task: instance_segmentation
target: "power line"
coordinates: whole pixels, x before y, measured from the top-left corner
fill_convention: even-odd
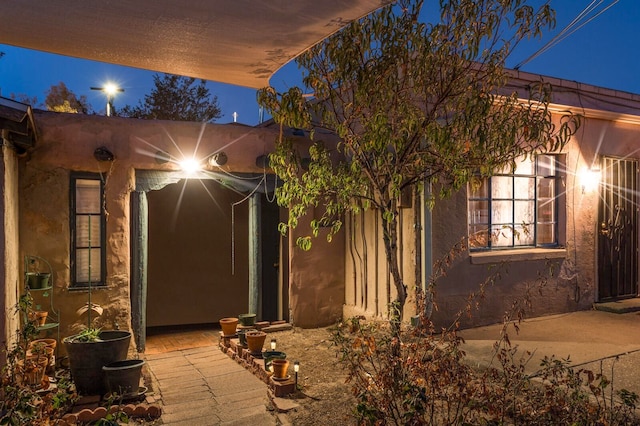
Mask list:
[[[616,4],[620,0],[614,0],[600,11],[594,12],[603,4],[603,0],[593,0],[590,4],[583,9],[564,29],[538,50],[531,55],[526,59],[515,66],[514,69],[518,70],[524,65],[537,57],[559,43],[572,34],[596,18]],[[589,17],[593,12],[595,15]],[[585,19],[587,21],[580,22]]]

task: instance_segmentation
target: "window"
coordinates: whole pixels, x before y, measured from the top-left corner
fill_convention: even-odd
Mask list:
[[[102,202],[104,187],[99,175],[87,174],[77,174],[71,176],[71,213],[70,217],[71,241],[71,286],[80,288],[89,286],[89,282],[93,286],[106,285],[105,274],[105,233],[106,217]]]
[[[558,246],[558,188],[560,164],[560,155],[539,155],[534,158],[528,158],[523,161],[517,162],[515,170],[509,169],[481,181],[476,185],[469,185],[468,220],[470,250],[515,248],[520,247],[551,247]]]

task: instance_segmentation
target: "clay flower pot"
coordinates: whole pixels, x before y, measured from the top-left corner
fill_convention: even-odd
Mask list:
[[[238,318],[239,318],[240,324],[243,326],[252,326],[255,324],[256,314],[250,313],[246,313],[244,314],[240,314]]]
[[[288,371],[289,361],[285,359],[276,359],[271,359],[271,364],[273,371],[273,377],[276,379],[285,379],[288,375]]]
[[[228,317],[230,318],[223,318],[219,320],[220,325],[224,336],[233,336],[236,334],[236,330],[238,323],[238,318]]]
[[[31,321],[35,322],[36,326],[41,326],[45,325],[48,314],[48,312],[46,311],[33,311],[29,313],[29,317]]]
[[[262,331],[248,331],[245,335],[249,351],[253,354],[261,354],[264,342],[266,338],[266,333]]]

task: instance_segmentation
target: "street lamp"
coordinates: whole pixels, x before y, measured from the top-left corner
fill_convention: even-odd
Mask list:
[[[96,90],[101,91],[105,93],[107,97],[106,110],[106,116],[111,116],[112,111],[113,107],[113,99],[116,93],[120,92],[124,92],[124,89],[118,87],[112,83],[108,83],[103,87],[91,87],[90,90]]]

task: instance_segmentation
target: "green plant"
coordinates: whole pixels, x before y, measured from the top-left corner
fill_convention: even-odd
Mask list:
[[[68,341],[75,342],[94,342],[98,340],[100,335],[101,328],[87,328],[75,335],[70,337]]]
[[[52,420],[61,418],[71,406],[77,397],[75,393],[69,386],[69,382],[64,378],[59,378],[55,392],[39,395],[37,387],[30,386],[22,376],[28,371],[30,362],[27,358],[27,351],[31,342],[38,335],[38,331],[34,323],[28,318],[33,302],[30,294],[26,293],[19,298],[15,311],[22,320],[21,326],[16,332],[17,339],[10,349],[6,349],[7,361],[0,374],[0,425],[46,424]],[[32,350],[36,355],[45,350],[38,345],[33,345]]]

